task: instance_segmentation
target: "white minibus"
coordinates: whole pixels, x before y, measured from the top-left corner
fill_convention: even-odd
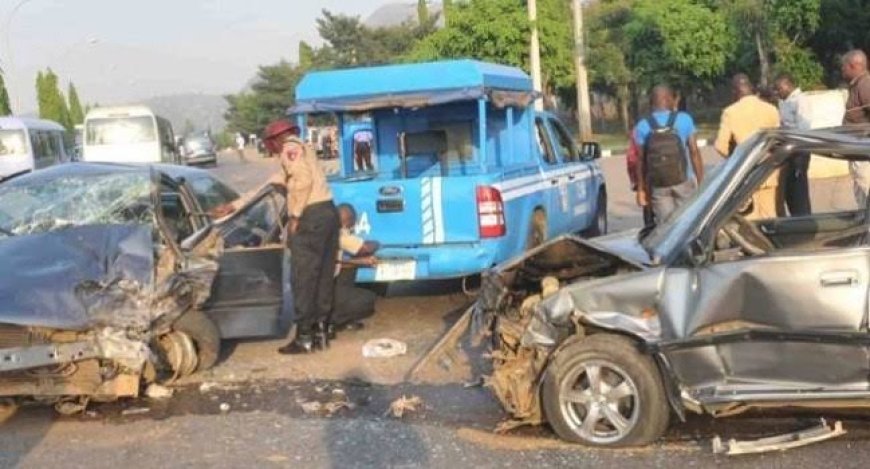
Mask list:
[[[128,106],[126,107],[97,108],[88,112],[84,124],[84,134],[82,156],[82,161],[92,162],[137,163],[179,163],[179,157],[171,125],[168,120],[153,113],[147,106]]]

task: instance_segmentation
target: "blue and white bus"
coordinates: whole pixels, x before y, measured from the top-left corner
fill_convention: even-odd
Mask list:
[[[308,73],[296,88],[296,105],[288,111],[304,130],[308,114],[330,113],[336,117],[340,135],[339,172],[330,179],[337,203],[350,203],[358,214],[356,234],[381,243],[378,266],[358,271],[358,281],[369,282],[463,277],[478,273],[560,234],[582,232],[596,235],[607,230],[607,196],[595,145],[583,145],[594,150],[583,152],[562,123],[550,114],[536,112],[532,104],[536,97],[530,78],[520,69],[468,60],[464,60]],[[355,135],[363,130],[372,132],[371,156],[373,167],[360,168],[353,152]]]
[[[0,117],[0,181],[18,175],[56,164],[70,161],[70,153],[66,147],[66,131],[63,126],[53,121],[38,119],[7,116],[9,117]]]

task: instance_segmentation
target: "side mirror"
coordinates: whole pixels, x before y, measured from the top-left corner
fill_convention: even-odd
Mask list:
[[[581,157],[585,159],[591,159],[593,160],[601,158],[602,154],[601,147],[600,143],[596,142],[583,142],[581,148]]]

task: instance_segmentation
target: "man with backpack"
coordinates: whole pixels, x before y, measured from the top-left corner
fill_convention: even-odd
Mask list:
[[[635,139],[641,154],[636,167],[638,188],[637,193],[637,202],[642,207],[651,206],[655,223],[663,222],[693,193],[703,178],[703,166],[695,135],[696,131],[692,116],[676,110],[674,93],[668,86],[660,85],[653,88],[651,95],[652,111],[650,115],[640,120],[635,127]]]

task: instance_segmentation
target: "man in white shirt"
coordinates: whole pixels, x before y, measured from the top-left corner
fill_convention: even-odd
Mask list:
[[[809,153],[791,157],[780,173],[780,182],[779,186],[786,206],[791,216],[806,216],[811,214],[811,206],[809,190],[808,174],[810,159]],[[805,130],[810,128],[809,124],[800,116],[798,104],[802,91],[796,86],[792,77],[786,73],[777,77],[774,83],[778,95],[780,99],[779,108],[782,129],[792,130]]]

